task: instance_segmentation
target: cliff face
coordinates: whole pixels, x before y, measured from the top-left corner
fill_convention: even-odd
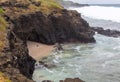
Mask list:
[[[33,81],[29,79],[32,79],[32,74],[34,70],[34,66],[35,60],[28,55],[28,51],[27,48],[26,43],[23,43],[22,40],[17,40],[15,36],[11,34],[11,31],[7,31],[7,29],[5,33],[4,31],[4,35],[8,35],[6,36],[4,36],[4,42],[6,47],[2,46],[1,47],[1,48],[4,47],[4,49],[1,49],[0,52],[0,74],[1,72],[4,73],[5,76],[5,79],[2,80],[2,82],[4,82],[4,80],[6,80],[6,77],[8,77],[8,79],[12,80],[10,81],[6,81],[8,82],[33,82]]]
[[[28,40],[35,41],[47,44],[53,44],[57,42],[63,43],[66,42],[81,42],[86,43],[91,42],[95,42],[95,39],[93,37],[94,33],[90,28],[88,24],[85,20],[81,18],[80,14],[75,11],[71,11],[63,10],[60,12],[55,11],[48,15],[49,16],[44,15],[40,12],[33,13],[28,15],[23,15],[16,19],[13,19],[12,22],[14,25],[13,32],[20,38],[25,41]]]
[[[33,82],[33,81],[29,79],[32,79],[32,74],[34,70],[34,66],[35,60],[30,57],[27,53],[28,53],[25,46],[24,45],[20,45],[22,46],[17,47],[11,51],[12,50],[7,50],[7,49],[3,51],[3,52],[0,56],[0,72],[2,72],[13,82]]]

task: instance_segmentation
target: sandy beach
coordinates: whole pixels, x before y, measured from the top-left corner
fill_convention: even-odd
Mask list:
[[[35,42],[29,41],[28,40],[27,44],[29,52],[29,55],[33,57],[34,59],[39,60],[44,57],[47,57],[52,51],[52,50],[56,49],[54,47],[54,45],[47,45]]]

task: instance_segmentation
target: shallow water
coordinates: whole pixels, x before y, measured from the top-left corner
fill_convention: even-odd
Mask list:
[[[46,59],[43,60],[47,62],[47,63],[56,65],[57,66],[49,69],[48,69],[44,67],[42,68],[38,68],[34,71],[33,78],[36,82],[40,82],[42,80],[51,80],[55,82],[57,82],[66,78],[71,77],[71,78],[78,77],[87,82],[120,82],[120,42],[120,38],[116,38],[108,37],[97,34],[96,33],[95,38],[97,42],[93,44],[69,44],[64,46],[65,51],[64,49],[63,53],[61,53],[57,55],[54,54],[56,53],[51,53],[51,56]]]

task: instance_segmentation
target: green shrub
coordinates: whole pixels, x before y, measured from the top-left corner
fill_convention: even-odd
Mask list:
[[[4,11],[1,7],[0,10],[0,14],[4,14]]]
[[[4,48],[5,44],[5,40],[6,36],[5,37],[6,32],[6,28],[8,24],[7,23],[3,17],[1,15],[0,18],[0,51]]]
[[[5,20],[1,15],[0,17],[0,31],[4,31],[5,30],[7,26],[7,22]]]

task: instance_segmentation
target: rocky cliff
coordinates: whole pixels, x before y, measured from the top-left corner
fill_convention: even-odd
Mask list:
[[[7,23],[8,24],[3,26],[8,28],[6,29],[5,27],[5,31],[0,30],[0,33],[4,35],[5,36],[0,36],[4,39],[0,39],[0,42],[2,42],[2,44],[6,44],[4,46],[0,46],[1,47],[0,52],[0,72],[4,73],[11,81],[16,82],[33,82],[32,79],[32,75],[34,70],[34,66],[35,60],[31,57],[29,56],[27,47],[26,42],[28,40],[40,42],[46,44],[54,44],[57,42],[61,43],[68,42],[81,42],[86,43],[91,42],[95,42],[95,40],[93,36],[94,35],[94,31],[92,31],[88,24],[85,20],[81,18],[81,16],[78,12],[74,11],[70,11],[66,10],[52,2],[50,6],[44,7],[44,3],[45,5],[47,3],[42,0],[40,0],[40,2],[32,0],[25,0],[25,2],[18,0],[8,1],[10,0],[2,0],[0,5],[4,11],[4,14],[1,14],[0,17],[4,18],[4,21],[5,19]],[[50,11],[49,12],[49,7],[51,9],[52,7],[53,5],[53,9]],[[45,10],[46,8],[48,9],[47,11],[42,11],[43,9]],[[3,25],[3,20],[0,20],[0,24],[1,22]]]
[[[35,41],[47,44],[53,44],[57,42],[61,43],[68,42],[81,42],[86,43],[91,42],[95,42],[95,39],[93,38],[94,32],[90,29],[89,25],[85,20],[81,18],[81,16],[78,12],[74,11],[63,10],[60,12],[54,11],[50,14],[46,16],[40,12],[32,13],[27,15],[23,15],[16,19],[13,19],[12,22],[14,25],[13,32],[21,39],[25,41],[28,40]]]

